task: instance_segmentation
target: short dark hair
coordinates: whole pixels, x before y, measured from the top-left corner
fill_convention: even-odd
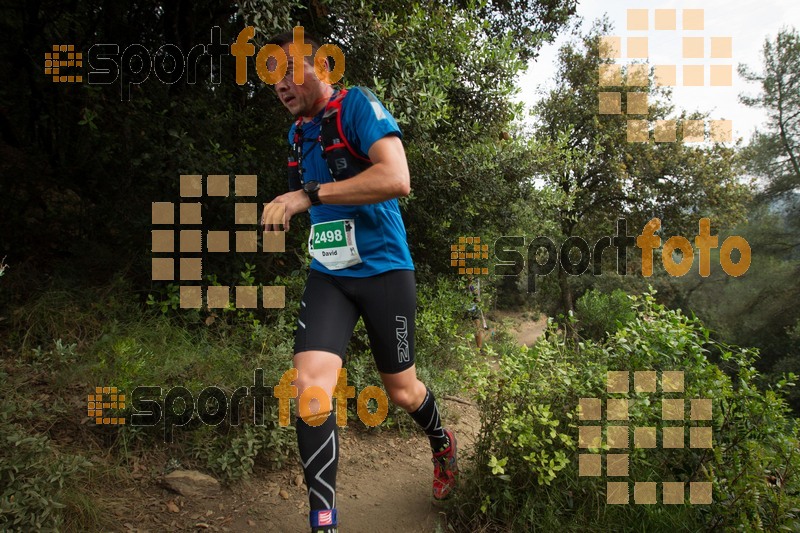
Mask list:
[[[293,31],[288,31],[273,36],[268,40],[266,44],[275,44],[282,47],[286,44],[290,44],[294,42],[294,36]],[[313,65],[314,58],[321,45],[319,41],[315,36],[304,31],[304,42],[311,45],[311,55],[306,58],[309,63]]]

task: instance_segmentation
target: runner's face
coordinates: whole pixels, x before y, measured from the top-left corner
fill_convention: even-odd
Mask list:
[[[308,60],[295,64],[293,58],[289,53],[289,43],[282,47],[287,56],[287,67],[286,76],[275,85],[275,89],[279,98],[285,107],[295,116],[312,116],[315,111],[314,107],[324,96],[322,89],[323,84],[317,77],[312,65]],[[294,71],[301,66],[303,70],[303,84],[294,84]],[[269,68],[275,68],[271,64]]]

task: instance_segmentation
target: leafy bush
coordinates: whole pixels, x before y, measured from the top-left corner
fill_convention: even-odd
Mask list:
[[[536,529],[605,531],[618,529],[621,524],[640,524],[643,530],[773,530],[797,527],[800,454],[798,450],[798,429],[779,390],[759,390],[755,387],[754,350],[729,348],[709,340],[709,332],[697,321],[656,304],[652,293],[632,299],[636,316],[603,343],[569,341],[552,329],[532,349],[502,350],[497,373],[474,368],[469,373],[477,392],[483,423],[476,442],[474,466],[464,474],[465,484],[456,502],[455,518],[461,527],[524,530]],[[578,477],[578,448],[578,399],[606,397],[606,373],[610,370],[683,370],[685,377],[685,393],[673,397],[713,399],[713,419],[709,422],[684,422],[688,425],[712,425],[713,449],[692,449],[686,443],[683,449],[630,449],[630,481],[708,481],[713,483],[713,504],[705,505],[607,505],[605,477]],[[661,403],[655,393],[628,393],[630,426],[661,427]],[[778,383],[776,389],[792,385],[787,379]],[[719,364],[708,359],[713,353]]]
[[[417,371],[428,385],[437,389],[451,392],[459,389],[464,385],[459,372],[464,363],[474,357],[465,337],[472,332],[472,324],[463,318],[464,304],[468,297],[455,282],[442,278],[438,278],[433,282],[418,285],[415,345]]]
[[[278,423],[278,414],[276,406],[269,406],[264,412],[264,424],[259,426],[246,422],[237,428],[230,430],[228,435],[223,435],[208,427],[200,428],[193,437],[192,446],[195,457],[202,460],[207,468],[224,481],[235,481],[248,478],[259,456],[270,458],[274,466],[281,467],[292,454],[295,446],[296,438],[293,426],[281,427]]]
[[[576,312],[579,323],[579,332],[582,337],[599,341],[610,335],[614,335],[618,329],[634,319],[635,315],[629,298],[625,292],[619,289],[607,294],[593,289],[583,294],[576,302]]]
[[[791,373],[800,375],[800,319],[798,319],[793,327],[787,328],[788,340],[784,343],[785,351],[788,355],[777,360],[770,370],[764,377],[764,381],[768,383],[776,383],[786,375]],[[800,388],[792,388],[787,390],[787,400],[792,409],[795,416],[800,416]]]
[[[92,465],[85,458],[75,455],[59,455],[46,436],[32,434],[19,427],[10,428],[1,423],[3,435],[3,443],[0,464],[0,484],[3,488],[0,498],[0,530],[6,531],[17,530],[22,531],[29,530],[56,529],[63,524],[63,516],[59,511],[65,507],[63,500],[68,478]]]
[[[75,475],[85,472],[92,464],[80,455],[59,453],[48,436],[37,432],[31,425],[32,419],[40,420],[45,417],[45,405],[40,402],[20,401],[8,380],[9,376],[0,371],[0,392],[3,398],[0,411],[0,530],[7,531],[59,530],[64,524],[64,516],[62,511],[66,505],[67,492],[75,488]]]

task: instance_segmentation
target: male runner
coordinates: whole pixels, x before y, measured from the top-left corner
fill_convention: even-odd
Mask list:
[[[311,54],[299,65],[290,54],[293,35],[285,32],[268,41],[282,47],[288,57],[287,75],[274,86],[283,105],[299,120],[289,129],[289,144],[293,146],[303,188],[277,197],[265,207],[262,221],[267,229],[280,229],[268,223],[278,203],[285,207],[284,228],[288,232],[292,216],[309,210],[313,227],[309,244],[313,259],[302,299],[296,333],[293,364],[298,371],[298,398],[307,387],[319,386],[331,396],[344,360],[346,348],[359,316],[364,319],[377,368],[390,399],[405,410],[424,429],[432,447],[434,468],[433,495],[436,500],[446,498],[457,483],[456,440],[452,432],[442,427],[436,401],[431,391],[417,378],[414,363],[414,343],[416,294],[414,270],[397,199],[410,193],[410,176],[397,122],[369,90],[353,87],[341,100],[340,115],[346,143],[372,164],[350,179],[334,181],[322,152],[319,128],[329,103],[340,93],[317,77],[312,60],[320,44],[306,38],[304,43],[312,46]],[[339,451],[335,414],[316,427],[297,417],[298,445],[309,491],[311,531],[334,532],[337,527],[335,482]],[[294,84],[294,70],[303,69],[303,84]],[[342,246],[330,248],[330,240],[338,241]]]

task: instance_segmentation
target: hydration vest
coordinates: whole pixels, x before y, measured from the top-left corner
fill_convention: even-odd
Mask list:
[[[322,146],[322,157],[326,160],[328,168],[334,181],[340,181],[353,177],[372,165],[372,160],[359,154],[347,140],[342,125],[342,111],[341,104],[349,90],[343,89],[326,105],[321,124],[320,134],[317,140]],[[289,190],[298,190],[302,188],[304,181],[301,168],[302,160],[302,116],[295,124],[295,132],[293,142],[293,157],[288,158]]]

